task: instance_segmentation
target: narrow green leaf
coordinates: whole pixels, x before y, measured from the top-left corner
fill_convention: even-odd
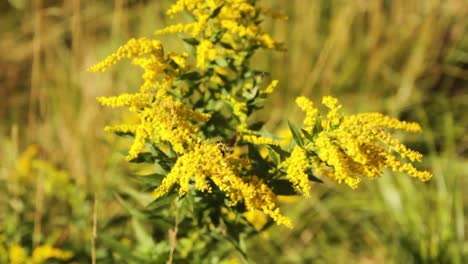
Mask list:
[[[280,158],[279,154],[274,151],[271,147],[267,147],[267,151],[268,151],[270,157],[275,165],[278,166],[281,161],[280,162]]]
[[[293,136],[293,138],[297,145],[300,145],[298,146],[303,147],[304,145],[303,138],[302,140],[301,134],[297,128],[296,128],[294,124],[292,124],[288,119],[288,124]]]
[[[269,147],[270,148],[280,155],[281,159],[282,159],[286,158],[290,156],[290,153],[286,151],[285,151],[280,147],[276,145],[268,145]]]
[[[259,152],[252,144],[248,144],[248,155],[251,160],[259,161],[263,160],[263,158]]]
[[[154,163],[155,160],[152,153],[148,152],[143,152],[145,153],[139,153],[137,157],[131,160],[130,161],[130,162],[135,163]]]
[[[250,130],[257,131],[259,130],[264,126],[265,122],[261,121],[254,123],[248,126],[249,131]]]
[[[309,139],[308,140],[312,142],[314,141],[313,136],[304,129],[301,129],[301,131],[305,138]]]
[[[184,73],[184,74],[180,76],[180,79],[185,80],[195,81],[200,80],[202,76],[201,76],[199,72],[193,71],[191,72]]]
[[[251,100],[248,101],[248,103],[252,101],[253,102],[249,104],[253,106],[254,106],[258,109],[262,108],[264,105],[266,101],[266,99],[261,97],[256,97],[253,101]]]
[[[143,219],[146,217],[145,214],[138,210],[135,205],[130,204],[130,203],[122,198],[119,194],[115,194],[116,198],[121,205],[129,212],[129,214],[136,218]]]
[[[137,263],[148,263],[149,260],[144,258],[140,256],[137,256],[132,253],[132,250],[120,242],[116,240],[108,235],[101,233],[100,233],[98,237],[99,241],[107,248],[109,248],[120,255],[123,259],[134,261]]]
[[[134,179],[139,183],[142,185],[143,191],[149,191],[155,188],[160,185],[165,176],[166,175],[162,174],[154,173],[155,174],[143,175],[137,175],[134,177],[132,178]]]
[[[168,205],[177,197],[177,193],[176,192],[172,192],[168,194],[167,195],[155,200],[148,205],[147,205],[146,209],[149,210],[157,210]]]
[[[238,243],[239,247],[242,251],[242,252],[246,252],[246,241],[245,243],[246,234],[242,233],[239,234],[239,239]]]
[[[195,205],[194,197],[192,193],[188,192],[184,197],[180,198],[179,199],[179,217],[180,217],[179,221],[183,221],[184,219],[188,217],[189,218],[193,217],[194,213],[194,203]]]
[[[125,225],[127,221],[131,220],[131,216],[126,213],[124,215],[120,215],[114,216],[106,223],[104,225],[101,229],[101,230],[105,230],[109,228],[115,228],[120,226],[120,227]]]
[[[221,30],[217,32],[210,37],[210,41],[215,44],[216,43],[218,43],[224,34],[227,30]]]
[[[183,41],[190,45],[195,46],[196,46],[200,43],[199,42],[196,38],[183,38]]]
[[[142,223],[136,218],[132,218],[132,225],[133,233],[139,244],[146,248],[154,247],[156,245],[155,244],[152,238],[147,229],[146,231]]]
[[[132,138],[132,139],[134,138],[134,134],[131,132],[127,132],[115,131],[114,133],[119,136],[121,137],[128,138]]]
[[[281,179],[283,180],[276,180],[271,183],[271,185],[270,185],[274,193],[278,195],[297,195],[297,193],[296,191],[290,182],[287,180]]]
[[[308,176],[308,178],[309,180],[314,182],[323,183],[323,180],[322,180],[314,175],[312,171],[313,170],[308,169],[310,170],[306,170],[305,172]]]
[[[220,6],[216,8],[210,16],[210,19],[215,18],[219,14],[221,10],[224,5],[225,4],[221,4]]]
[[[317,117],[316,119],[314,131],[316,132],[314,133],[318,133],[322,131],[323,129],[321,122],[321,118]]]
[[[220,42],[220,45],[224,47],[223,48],[227,49],[232,50],[234,49],[232,45],[228,43],[222,42]]]

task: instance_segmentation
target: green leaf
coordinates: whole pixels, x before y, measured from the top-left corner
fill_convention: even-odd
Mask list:
[[[271,183],[271,187],[274,193],[278,195],[297,195],[297,193],[293,186],[292,185],[288,180],[280,179],[282,180],[276,180]]]
[[[155,174],[143,175],[137,175],[133,178],[138,182],[142,185],[143,185],[143,191],[148,191],[155,188],[160,185],[165,176],[166,175],[162,174],[154,173]]]
[[[253,102],[248,105],[254,106],[258,109],[263,107],[266,101],[266,98],[258,97],[256,97],[253,101]],[[249,100],[248,103],[252,101],[253,100]]]
[[[216,64],[221,67],[226,67],[228,66],[228,62],[227,61],[224,57],[221,57],[216,60]]]
[[[250,130],[257,131],[259,130],[264,126],[265,122],[261,121],[254,123],[248,126],[249,131]]]
[[[227,30],[221,30],[217,32],[210,37],[210,41],[215,44],[219,41]]]
[[[184,197],[180,198],[179,199],[179,210],[180,216],[179,214],[180,220],[181,221],[188,217],[191,218],[194,214],[194,207],[195,201],[194,197],[192,193],[188,192]]]
[[[301,129],[301,131],[305,138],[306,138],[310,141],[313,142],[314,140],[313,136],[304,129]]]
[[[309,180],[314,182],[323,183],[323,180],[322,180],[314,175],[312,171],[313,170],[308,169],[310,170],[306,170],[305,172],[308,176],[308,178]]]
[[[248,144],[248,155],[251,160],[259,161],[263,159],[261,155],[257,149],[251,144]]]
[[[185,73],[179,77],[180,79],[185,80],[196,81],[201,79],[202,77],[199,72],[193,71],[191,72],[189,72]]]
[[[131,249],[126,246],[108,235],[101,233],[100,233],[98,237],[98,240],[107,248],[109,248],[120,255],[123,259],[133,261],[137,263],[148,263],[149,260],[139,256],[133,254]]]
[[[298,146],[303,147],[304,145],[303,139],[302,139],[300,131],[296,128],[294,124],[292,124],[288,119],[288,124],[293,136],[293,138],[297,145],[300,145]]]
[[[240,233],[238,239],[239,239],[238,242],[239,248],[240,248],[242,252],[246,252],[246,241],[245,243],[246,234],[242,233]]]
[[[234,49],[232,45],[228,43],[222,42],[220,42],[220,44],[223,48],[227,49],[232,50]]]
[[[199,43],[198,39],[194,38],[183,38],[182,40],[188,44],[193,46],[197,46]]]
[[[101,230],[105,230],[111,228],[116,228],[124,226],[128,220],[129,221],[131,218],[131,216],[126,213],[123,215],[118,215],[113,217],[106,223],[104,225],[101,229]]]
[[[134,138],[134,134],[131,132],[127,132],[115,131],[114,133],[119,136],[122,137],[126,138],[130,138],[132,139]]]
[[[155,160],[152,153],[148,152],[143,152],[145,153],[139,153],[137,157],[131,160],[130,161],[130,162],[135,163],[154,163]]]
[[[122,198],[119,194],[115,194],[116,197],[118,201],[132,216],[140,219],[144,219],[146,218],[145,214],[138,210],[135,205],[131,204],[127,201]]]
[[[321,118],[320,118],[317,116],[314,129],[314,132],[317,133],[321,132],[323,129],[321,122]]]
[[[210,19],[215,18],[219,14],[221,10],[224,5],[225,4],[221,4],[220,6],[216,8],[210,16]]]
[[[132,218],[132,223],[133,235],[134,233],[136,239],[139,243],[140,244],[146,248],[149,248],[154,247],[155,244],[151,236],[148,231],[144,228],[141,222],[136,218]]]
[[[176,192],[171,192],[165,196],[161,197],[160,198],[155,200],[148,205],[147,205],[146,209],[149,210],[157,210],[168,205],[178,196]]]
[[[267,149],[268,153],[272,160],[275,165],[278,166],[281,161],[279,154],[275,152],[272,148],[268,146]]]
[[[268,172],[272,165],[267,162],[261,155],[259,151],[251,144],[248,144],[248,156],[251,161],[255,161],[252,164],[252,172],[258,176],[261,177],[268,177]]]
[[[290,156],[290,153],[286,151],[285,151],[280,147],[276,145],[268,145],[269,149],[270,148],[280,155],[281,159],[282,159],[286,158]]]

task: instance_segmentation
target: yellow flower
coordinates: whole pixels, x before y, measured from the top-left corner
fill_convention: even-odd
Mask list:
[[[266,137],[259,136],[251,134],[246,134],[242,135],[242,140],[256,145],[276,145],[276,143],[273,139]]]
[[[312,102],[305,97],[301,96],[296,99],[296,103],[306,114],[306,116],[303,122],[307,130],[312,130],[316,123],[316,118],[318,111],[314,106]]]
[[[136,158],[145,148],[146,140],[151,140],[158,143],[163,142],[169,142],[177,153],[183,153],[188,145],[192,144],[198,140],[196,133],[198,129],[196,125],[192,124],[192,120],[196,122],[203,122],[209,119],[209,115],[194,111],[172,97],[163,93],[158,94],[144,93],[137,93],[133,94],[125,94],[115,97],[102,97],[98,98],[101,104],[114,107],[127,106],[131,111],[136,112],[139,118],[139,124],[122,124],[106,127],[106,131],[127,132],[134,133],[135,137],[127,158],[129,160]]]
[[[183,24],[181,23],[177,23],[179,24],[175,24],[168,26],[167,27],[156,31],[155,33],[158,35],[172,34],[179,33],[187,31],[187,27]]]
[[[31,172],[31,168],[32,162],[34,158],[38,153],[40,148],[36,145],[30,145],[23,153],[20,157],[16,162],[16,169],[18,172],[19,176],[23,177],[27,177]]]
[[[261,211],[257,210],[252,210],[254,211],[248,211],[244,213],[243,214],[244,217],[254,226],[256,230],[260,230],[267,224],[268,220],[267,216]]]
[[[264,46],[268,48],[274,48],[276,43],[269,34],[265,33],[261,35],[260,40],[263,45]]]
[[[197,47],[197,67],[203,70],[206,69],[210,62],[216,59],[218,55],[216,48],[216,47],[211,41],[207,40],[202,40],[198,46]]]
[[[269,94],[272,93],[277,86],[278,84],[278,80],[274,80],[265,88],[264,92],[265,94]]]
[[[306,139],[305,148],[316,155],[309,160],[315,174],[329,177],[338,182],[343,182],[351,187],[356,188],[362,176],[373,178],[381,175],[384,168],[389,168],[396,172],[403,172],[424,181],[430,179],[431,175],[428,171],[419,171],[412,165],[397,158],[394,154],[398,155],[401,159],[407,159],[411,162],[422,160],[422,154],[408,148],[393,137],[387,130],[402,130],[410,132],[418,132],[422,130],[417,123],[407,122],[386,116],[380,113],[366,113],[354,115],[344,115],[340,110],[337,98],[327,96],[321,101],[330,109],[325,116],[321,116],[311,102],[306,97],[299,97],[296,101],[302,110],[306,112],[306,117],[304,121],[305,129],[312,135],[312,139]],[[313,129],[317,119],[321,122],[322,130],[313,133]]]
[[[309,184],[308,175],[304,172],[309,166],[307,158],[305,151],[301,147],[295,146],[289,158],[284,161],[281,166],[287,168],[286,176],[293,185],[295,189],[302,193],[307,197],[310,197],[310,188]]]
[[[188,54],[184,52],[185,53],[179,54],[181,55],[174,53],[170,53],[168,54],[168,58],[173,61],[182,69],[188,68],[187,67],[187,62]]]
[[[53,258],[61,260],[67,260],[73,257],[73,253],[70,251],[64,251],[60,249],[52,247],[53,246],[47,245],[43,245],[35,248],[32,255],[32,259],[33,263],[43,263],[47,260]]]
[[[141,38],[137,39],[133,39],[129,40],[126,44],[121,47],[114,53],[109,56],[101,62],[87,69],[91,72],[95,72],[104,71],[111,66],[115,64],[119,61],[124,58],[140,57],[146,55],[151,55],[158,59],[163,57],[163,53],[162,46],[159,41],[145,38]]]
[[[9,250],[9,260],[11,264],[40,264],[45,262],[50,259],[67,260],[73,257],[73,253],[70,251],[66,251],[53,247],[49,245],[44,245],[38,246],[33,250],[31,258],[29,257],[26,251],[22,246],[16,244],[11,246]]]
[[[26,251],[23,247],[17,244],[15,244],[11,246],[9,250],[9,260],[11,264],[25,264],[28,258]]]
[[[245,50],[250,47],[258,45],[267,48],[276,48],[276,43],[269,34],[265,33],[257,23],[259,15],[268,15],[265,11],[254,6],[251,1],[245,0],[218,0],[202,1],[198,0],[194,1],[178,0],[167,12],[168,16],[172,16],[185,10],[195,18],[194,22],[183,24],[181,23],[169,26],[156,32],[158,34],[167,34],[184,32],[189,33],[194,37],[203,39],[207,39],[212,36],[223,32],[222,36],[223,42],[230,45],[237,51]],[[217,53],[226,55],[232,52],[232,50],[226,50],[220,46]],[[215,17],[213,16],[216,9],[217,13]],[[229,54],[232,56],[236,54]]]
[[[208,179],[212,181],[226,196],[231,201],[231,205],[234,205],[241,201],[244,202],[248,210],[259,210],[273,218],[277,224],[281,224],[291,227],[292,225],[290,219],[282,215],[276,203],[276,196],[270,188],[261,180],[255,176],[240,176],[242,170],[245,166],[246,161],[235,157],[231,154],[225,156],[221,151],[216,144],[204,143],[194,147],[192,151],[187,152],[178,158],[175,165],[169,173],[163,180],[160,186],[153,191],[153,197],[156,199],[166,194],[177,184],[179,187],[179,195],[181,196],[188,192],[191,188],[204,192],[211,192],[211,188]],[[194,186],[190,185],[193,178]]]
[[[338,125],[340,121],[341,115],[338,110],[341,108],[341,105],[338,105],[338,100],[335,98],[330,96],[326,96],[322,98],[322,103],[330,109],[326,117],[327,118],[322,121],[322,126],[326,129],[330,128],[330,126],[334,126]]]

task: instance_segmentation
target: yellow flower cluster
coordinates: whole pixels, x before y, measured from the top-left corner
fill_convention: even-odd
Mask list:
[[[63,260],[67,260],[73,257],[73,253],[69,251],[65,251],[57,248],[55,248],[49,245],[45,245],[39,246],[34,249],[31,257],[28,256],[25,249],[21,246],[16,244],[11,246],[9,250],[9,260],[11,264],[39,264],[44,263],[48,260],[53,259]]]
[[[306,130],[312,130],[316,123],[316,119],[317,117],[318,111],[314,106],[312,102],[305,97],[299,97],[296,99],[296,103],[306,114],[306,116],[303,122]]]
[[[299,151],[300,147],[296,146],[289,159],[285,162],[288,177],[295,184],[305,179],[304,170],[310,166],[316,175],[328,176],[339,183],[343,182],[353,188],[357,187],[361,176],[372,178],[380,176],[384,168],[389,168],[396,172],[403,172],[424,181],[431,179],[431,174],[426,171],[419,171],[410,163],[405,163],[404,158],[412,162],[421,160],[421,154],[408,148],[393,137],[385,130],[392,129],[418,133],[421,129],[417,123],[406,122],[377,113],[366,113],[354,115],[345,115],[341,113],[337,99],[326,95],[321,102],[330,109],[325,117],[319,116],[318,111],[306,97],[299,97],[296,101],[300,108],[305,111],[306,115],[304,122],[305,130],[312,134],[312,140],[305,136],[303,148],[312,154],[307,159],[311,165],[306,165],[304,151]],[[312,130],[317,120],[321,123],[322,129],[314,134]]]
[[[276,202],[276,195],[263,181],[254,175],[248,175],[249,165],[245,159],[238,158],[232,153],[227,154],[220,150],[216,144],[209,143],[198,133],[199,123],[207,121],[211,116],[196,111],[186,106],[177,96],[184,93],[182,86],[186,85],[181,77],[185,73],[195,71],[203,73],[217,63],[209,82],[201,82],[198,87],[201,93],[209,90],[214,83],[220,88],[236,71],[227,65],[226,61],[237,67],[244,67],[252,51],[258,47],[275,48],[276,42],[259,27],[260,9],[256,8],[247,0],[210,0],[196,1],[178,0],[166,14],[173,15],[186,10],[196,19],[193,23],[172,25],[156,33],[163,34],[182,32],[188,33],[196,38],[196,67],[188,65],[187,54],[170,53],[165,55],[162,46],[158,41],[145,38],[133,39],[102,61],[89,69],[93,72],[104,71],[125,57],[132,59],[132,63],[143,69],[142,78],[144,82],[136,93],[107,97],[99,97],[98,101],[103,105],[113,107],[126,107],[139,118],[135,123],[125,123],[106,127],[107,131],[131,133],[135,136],[126,158],[131,161],[144,151],[146,143],[167,144],[177,153],[177,160],[158,188],[152,193],[155,199],[167,194],[174,186],[178,186],[179,195],[183,195],[191,189],[210,193],[213,183],[222,191],[233,205],[242,201],[250,211],[261,211],[278,223],[291,227],[291,221],[281,214]],[[240,86],[213,93],[214,97],[225,102],[232,107],[237,123],[237,129],[243,140],[257,145],[274,144],[272,139],[260,136],[247,129],[248,106],[242,90]],[[249,92],[253,95],[271,93],[279,82],[275,80],[259,92],[260,85],[253,80]]]
[[[135,137],[126,159],[130,160],[136,158],[145,148],[146,141],[150,140],[157,143],[166,142],[170,143],[174,150],[178,153],[184,152],[187,147],[197,141],[196,133],[198,129],[192,122],[203,122],[209,120],[209,115],[194,111],[169,94],[170,89],[177,86],[177,75],[187,67],[187,54],[170,53],[164,56],[163,48],[159,41],[143,38],[131,40],[101,62],[89,68],[90,72],[103,71],[124,58],[132,58],[134,64],[140,67],[144,70],[142,77],[144,81],[138,92],[131,94],[122,94],[118,96],[104,97],[99,97],[98,101],[103,105],[113,107],[128,107],[129,111],[135,113],[140,121],[136,125],[127,123],[106,127],[106,131],[133,133]]]
[[[272,93],[277,86],[278,84],[278,80],[272,80],[272,82],[265,88],[264,92],[265,94],[269,94]]]
[[[196,50],[197,52],[197,67],[203,70],[205,69],[209,62],[214,60],[218,57],[217,50],[216,46],[210,41],[208,40],[202,40],[199,45],[198,45]]]
[[[114,53],[101,62],[89,68],[89,72],[103,72],[108,68],[124,58],[130,58],[139,57],[147,55],[150,55],[155,58],[160,60],[163,55],[163,51],[161,43],[157,40],[145,38],[140,38],[138,39],[132,39],[128,41],[128,43],[122,46]]]
[[[178,0],[167,12],[168,16],[172,16],[185,10],[192,14],[196,21],[186,24],[178,23],[157,31],[156,34],[169,34],[185,32],[191,34],[192,37],[204,39],[197,45],[197,66],[201,69],[205,69],[210,62],[218,58],[225,56],[235,58],[236,65],[241,65],[246,55],[245,50],[254,46],[259,46],[267,48],[274,48],[278,45],[269,34],[265,33],[259,25],[258,15],[261,13],[266,16],[267,14],[252,5],[250,0],[213,0],[207,1],[193,0]],[[216,48],[211,37],[221,33],[221,42],[230,46],[230,48],[220,45]]]
[[[310,189],[308,175],[304,172],[309,166],[305,150],[297,146],[295,146],[292,151],[290,157],[284,162],[280,165],[287,168],[286,176],[293,185],[296,190],[302,193],[307,197],[310,197]]]
[[[277,143],[271,138],[259,136],[251,134],[245,134],[243,135],[242,136],[242,140],[256,145],[277,145]],[[244,131],[248,133],[250,132],[246,131]]]
[[[19,177],[26,177],[30,175],[34,158],[39,152],[39,147],[36,145],[30,145],[23,153],[20,157],[16,162],[16,168]]]
[[[184,195],[191,188],[204,192],[212,192],[208,179],[218,186],[219,189],[224,192],[233,206],[242,200],[245,204],[248,210],[260,210],[274,219],[276,223],[292,227],[291,220],[282,215],[276,203],[276,196],[268,186],[256,176],[247,176],[241,177],[242,169],[248,166],[247,161],[236,157],[232,155],[225,156],[216,144],[205,143],[201,143],[188,152],[187,152],[177,159],[176,163],[170,172],[163,180],[160,186],[155,189],[152,196],[156,199],[168,193],[174,185],[178,184],[180,196]]]
[[[135,134],[135,138],[127,157],[128,161],[137,157],[139,153],[144,151],[146,140],[150,140],[156,143],[169,142],[177,153],[183,153],[187,147],[198,141],[196,134],[198,127],[191,123],[191,121],[202,122],[206,121],[209,117],[209,115],[194,111],[175,99],[170,95],[163,93],[138,93],[130,95],[125,94],[114,97],[102,97],[98,98],[101,104],[114,107],[127,106],[131,110],[137,112],[139,119],[139,123],[134,125],[128,124],[124,124],[106,127],[106,131],[131,132]]]
[[[60,249],[52,247],[53,246],[47,245],[42,245],[44,246],[39,246],[35,248],[32,255],[33,263],[42,263],[49,259],[53,258],[57,259],[64,260],[70,259],[73,255],[72,252],[68,251],[64,251]]]

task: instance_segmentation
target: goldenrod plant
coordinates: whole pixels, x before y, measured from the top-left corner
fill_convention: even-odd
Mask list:
[[[109,238],[106,242],[117,250],[120,258],[128,258],[140,263],[191,260],[195,263],[229,259],[231,249],[235,248],[246,259],[244,239],[266,229],[274,223],[292,229],[295,221],[282,213],[277,196],[310,196],[311,182],[322,183],[326,178],[356,188],[363,178],[373,179],[380,176],[386,169],[407,174],[425,182],[431,178],[431,172],[419,170],[411,164],[422,159],[422,154],[408,148],[392,135],[393,131],[421,132],[421,127],[416,123],[403,121],[378,113],[344,114],[336,97],[324,96],[321,103],[328,109],[325,113],[304,96],[296,98],[296,103],[306,114],[302,125],[289,123],[291,142],[285,145],[279,144],[281,139],[264,129],[264,122],[255,121],[253,115],[263,107],[265,101],[279,84],[277,80],[266,81],[268,73],[251,67],[252,56],[259,50],[283,50],[283,45],[272,38],[261,26],[262,21],[270,17],[285,18],[259,7],[256,0],[198,1],[179,0],[166,12],[171,17],[185,12],[191,22],[174,24],[156,31],[156,35],[174,34],[186,44],[186,53],[168,49],[159,40],[145,37],[130,40],[101,62],[89,68],[90,72],[102,72],[123,59],[128,59],[142,69],[142,84],[136,92],[97,98],[103,106],[126,107],[135,117],[134,121],[108,126],[106,130],[133,139],[126,157],[129,162],[153,164],[154,172],[145,176],[138,176],[145,190],[152,190],[152,201],[138,218],[152,227],[152,236],[144,236],[149,246],[143,251],[132,252]],[[260,227],[246,216],[253,211],[268,216],[268,222]]]
[[[77,240],[82,241],[84,236],[81,226],[86,215],[85,196],[84,191],[74,184],[67,173],[47,161],[39,157],[40,148],[36,145],[30,145],[16,160],[11,167],[5,164],[5,172],[9,172],[8,182],[2,178],[0,187],[5,198],[0,199],[3,210],[0,214],[2,221],[0,225],[0,263],[23,264],[35,264],[50,263],[54,261],[70,261],[74,256],[74,252],[61,248],[61,244],[60,237],[61,232],[65,229]],[[62,207],[75,209],[73,214],[64,221]],[[46,205],[50,202],[54,202],[56,207]],[[41,188],[37,188],[37,183],[41,183]],[[7,199],[9,206],[3,206],[8,203],[4,200]]]

